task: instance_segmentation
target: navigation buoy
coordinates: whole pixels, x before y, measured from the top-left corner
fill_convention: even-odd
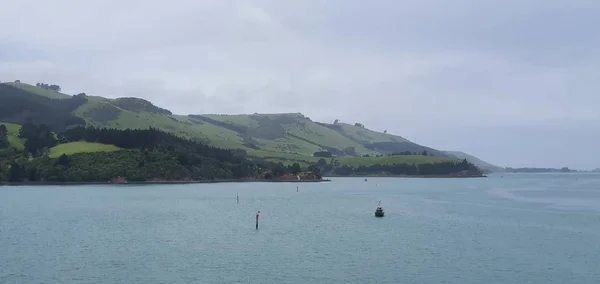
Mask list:
[[[256,215],[256,228],[258,231],[259,221],[259,217],[260,211],[258,211]]]
[[[237,204],[239,204],[239,193],[237,193]]]

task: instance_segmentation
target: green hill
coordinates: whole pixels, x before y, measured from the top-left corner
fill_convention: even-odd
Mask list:
[[[54,131],[59,132],[77,125],[82,125],[121,129],[147,129],[151,127],[179,136],[206,143],[215,147],[224,148],[243,149],[251,156],[261,157],[286,163],[297,161],[307,163],[318,160],[311,156],[316,152],[327,151],[338,157],[354,157],[386,155],[394,153],[403,153],[417,163],[431,161],[431,156],[444,160],[455,159],[454,155],[414,143],[403,137],[370,130],[358,123],[354,125],[342,123],[324,123],[316,122],[299,113],[221,115],[214,114],[196,115],[176,115],[143,99],[135,98],[124,98],[112,99],[82,94],[71,96],[43,88],[21,83],[2,83],[0,87],[0,121],[22,124],[29,119],[37,124],[45,123]],[[405,159],[408,157],[394,156],[390,159]],[[348,158],[339,158],[340,162]],[[423,151],[428,155],[422,156]]]
[[[457,151],[445,151],[446,153],[459,159],[465,159],[469,162],[473,164],[482,170],[482,171],[490,173],[491,172],[503,172],[505,169],[499,166],[493,165],[486,162],[476,157],[470,155],[463,152]]]

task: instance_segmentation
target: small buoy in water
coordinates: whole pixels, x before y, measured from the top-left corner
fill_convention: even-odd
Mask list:
[[[364,181],[366,182],[367,181],[366,177]]]
[[[258,231],[259,221],[259,217],[260,211],[258,211],[256,215],[256,228]]]

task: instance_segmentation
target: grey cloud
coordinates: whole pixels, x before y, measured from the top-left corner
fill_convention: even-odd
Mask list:
[[[51,3],[31,0],[6,0],[0,13],[0,26],[13,28],[0,30],[0,80],[44,81],[58,83],[71,93],[83,92],[106,96],[140,96],[177,113],[302,112],[316,120],[360,121],[379,130],[385,129],[436,147],[462,150],[500,161],[515,149],[507,144],[494,144],[496,148],[485,150],[486,137],[477,138],[483,127],[491,133],[496,129],[507,137],[524,135],[508,126],[574,119],[568,125],[582,132],[572,137],[582,137],[586,127],[578,127],[584,121],[600,121],[598,89],[600,36],[593,29],[599,25],[600,5],[599,1],[435,0],[413,1],[384,0],[373,2],[354,0],[320,1],[316,0],[202,1],[181,0],[163,1],[92,1],[58,0]],[[576,158],[543,156],[541,148],[530,145],[530,153],[516,160],[550,163]],[[460,137],[450,139],[440,134],[455,129]],[[532,134],[532,141],[544,142],[543,134]],[[28,10],[28,18],[12,11]]]

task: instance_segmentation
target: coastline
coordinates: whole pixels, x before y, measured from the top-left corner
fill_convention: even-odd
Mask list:
[[[438,178],[443,179],[466,178],[487,178],[487,175],[453,175],[393,175],[377,174],[372,175],[351,175],[347,176],[337,175],[328,175],[325,177],[332,178],[342,178],[346,177],[361,178]]]
[[[297,183],[309,183],[328,182],[332,181],[328,179],[314,180],[297,180],[275,179],[220,179],[216,180],[209,180],[187,181],[132,181],[124,183],[102,182],[50,182],[46,181],[32,182],[10,182],[0,183],[0,186],[49,186],[53,185],[66,186],[93,185],[164,185],[187,184],[201,184],[224,183],[238,183],[261,182]]]
[[[445,179],[464,178],[487,178],[487,175],[402,175],[392,175],[378,174],[376,175],[352,175],[348,176],[338,175],[327,175],[322,180],[308,179],[302,180],[280,179],[222,179],[208,180],[186,181],[130,181],[122,183],[114,182],[52,182],[48,181],[26,182],[8,182],[0,183],[0,186],[69,186],[92,185],[166,185],[189,184],[202,184],[225,183],[250,183],[254,182],[281,183],[308,183],[331,182],[331,180],[326,178],[424,178],[422,179],[431,178]]]

